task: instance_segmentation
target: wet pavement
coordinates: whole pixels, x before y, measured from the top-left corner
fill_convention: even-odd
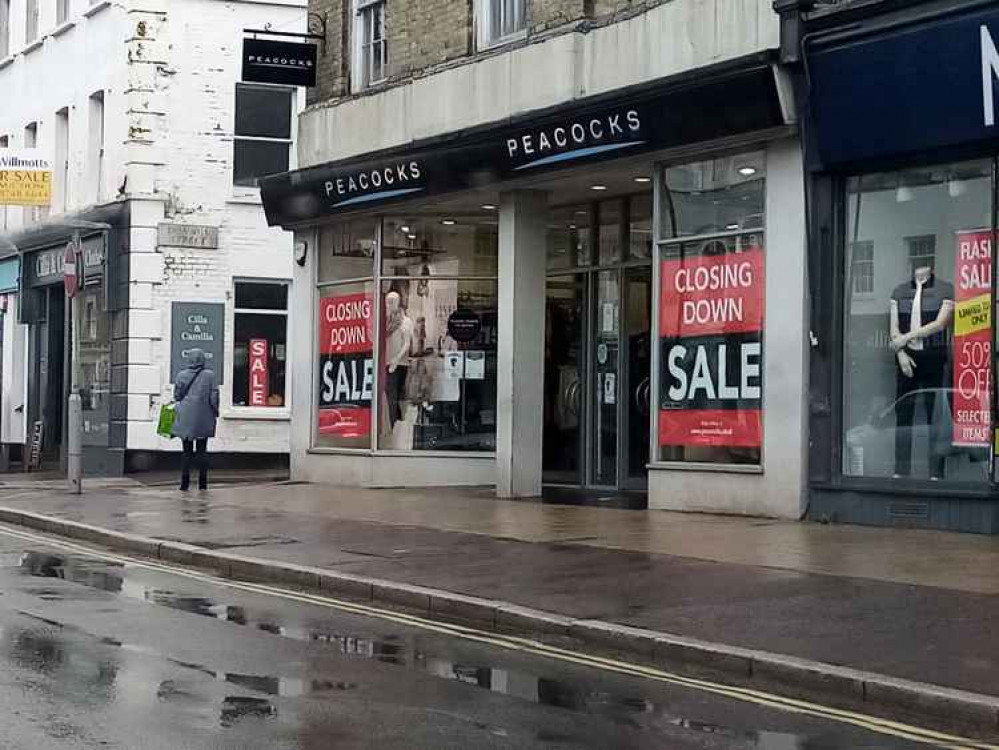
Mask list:
[[[692,690],[464,640],[380,618],[351,614],[313,603],[290,601],[231,585],[74,554],[7,535],[0,526],[0,707],[0,748],[171,748],[620,748],[767,748],[775,750],[917,746],[904,740],[833,721],[794,714]]]
[[[740,518],[558,506],[494,500],[489,490],[358,490],[315,485],[275,484],[214,489],[202,497],[165,489],[109,487],[78,498],[48,489],[0,489],[0,504],[143,535],[499,600],[576,617],[597,619],[845,666],[999,697],[999,540],[988,537],[905,530],[840,527]]]

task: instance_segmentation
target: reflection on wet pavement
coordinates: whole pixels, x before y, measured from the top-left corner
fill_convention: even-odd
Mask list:
[[[363,659],[405,667],[436,678],[453,681],[533,703],[605,718],[618,726],[649,730],[659,727],[675,727],[737,740],[747,746],[786,750],[823,748],[822,743],[794,735],[738,730],[676,716],[665,706],[641,694],[620,694],[595,690],[584,684],[573,684],[544,674],[488,664],[461,662],[433,652],[433,640],[391,635],[376,638],[280,620],[274,613],[259,613],[246,606],[216,601],[210,598],[150,585],[142,580],[144,572],[125,565],[77,556],[27,551],[20,558],[18,568],[29,578],[58,578],[99,591],[126,596],[150,604],[190,613],[304,642],[327,645],[342,657]],[[197,664],[179,661],[143,648],[104,638],[100,644],[164,659],[179,667],[196,671],[215,680],[267,696],[298,697],[357,689],[356,683],[334,680],[222,672]],[[66,650],[53,630],[3,633],[6,650],[15,662],[47,676],[67,666]],[[219,722],[227,728],[245,719],[272,719],[278,711],[267,698],[228,695],[221,704]],[[94,674],[76,676],[92,699],[100,700],[100,690],[113,692],[117,667],[113,661],[99,663]],[[174,680],[160,681],[154,693],[160,701],[171,702],[189,697],[183,685]],[[22,590],[46,601],[59,601],[67,595],[62,590],[28,586]],[[541,742],[562,743],[565,739],[538,735]]]

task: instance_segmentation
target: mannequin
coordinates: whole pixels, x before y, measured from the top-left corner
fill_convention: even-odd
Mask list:
[[[931,481],[944,478],[944,455],[937,449],[935,437],[940,431],[932,424],[937,393],[944,385],[949,357],[949,330],[954,312],[954,291],[952,285],[936,277],[931,265],[921,265],[913,270],[912,278],[896,287],[892,294],[890,305],[890,340],[896,361],[897,391],[895,446],[895,477],[909,476],[911,472],[912,427],[916,399],[903,397],[917,390],[926,390],[922,398],[930,433],[928,463]]]
[[[404,398],[406,378],[409,370],[409,355],[412,342],[414,325],[401,303],[401,297],[397,292],[391,291],[385,296],[386,344],[385,352],[386,360],[386,400],[390,427],[394,428],[395,424],[402,419],[402,402]]]

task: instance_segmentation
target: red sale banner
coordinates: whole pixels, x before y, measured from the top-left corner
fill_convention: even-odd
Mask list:
[[[762,443],[762,381],[763,365],[762,334],[764,314],[764,258],[762,248],[754,243],[748,250],[665,260],[661,262],[660,317],[661,355],[661,407],[659,417],[659,445],[666,446],[760,447]]]
[[[957,446],[988,446],[991,422],[991,293],[992,233],[988,230],[958,231],[956,240],[953,389],[952,405],[953,415],[953,444]]]
[[[249,401],[251,406],[267,406],[267,399],[269,387],[268,354],[268,341],[264,339],[250,339],[249,344]]]
[[[319,403],[318,430],[321,435],[349,438],[359,438],[370,434],[372,393],[374,389],[373,348],[373,302],[370,294],[358,293],[322,298],[319,302]]]

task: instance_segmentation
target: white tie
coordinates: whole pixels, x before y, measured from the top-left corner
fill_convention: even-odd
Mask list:
[[[921,327],[921,298],[923,290],[923,281],[916,280],[916,291],[913,300],[911,312],[909,329],[910,333]],[[915,351],[921,351],[924,347],[924,343],[922,339],[918,338],[912,338],[908,344],[908,348]]]

